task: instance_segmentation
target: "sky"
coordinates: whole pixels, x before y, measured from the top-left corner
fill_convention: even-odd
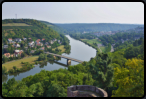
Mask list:
[[[144,24],[144,4],[141,2],[4,2],[2,5],[2,20],[5,19],[16,19],[16,13],[17,15],[17,19],[23,18],[23,19],[27,18],[32,19],[41,20],[53,23],[112,23],[131,24]]]

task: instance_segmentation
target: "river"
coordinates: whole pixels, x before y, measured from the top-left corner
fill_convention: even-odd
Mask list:
[[[44,69],[50,71],[54,70],[58,70],[60,68],[68,68],[67,63],[67,59],[61,58],[61,60],[58,60],[60,61],[54,63],[54,62],[52,63],[48,62],[44,65],[42,66],[38,64],[39,65],[35,65],[35,67],[29,70],[18,73],[16,73],[9,75],[11,74],[6,75],[2,75],[2,83],[9,81],[7,80],[14,77],[16,81],[17,80],[21,80],[21,79],[31,75],[35,75],[35,74],[40,72],[40,71]],[[83,61],[88,61],[92,58],[96,56],[96,50],[93,48],[89,46],[78,40],[76,40],[72,38],[68,35],[65,36],[70,40],[71,50],[69,54],[67,54],[63,53],[62,55],[73,58]],[[73,61],[72,60],[70,65],[75,65],[80,63],[74,61]]]

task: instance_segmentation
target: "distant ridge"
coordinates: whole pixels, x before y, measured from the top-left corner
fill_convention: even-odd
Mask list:
[[[138,27],[138,26],[143,27],[144,27],[144,25],[136,24],[127,24],[113,23],[79,23],[65,24],[59,24],[53,23],[56,25],[72,33],[79,32],[81,33],[85,31],[87,32],[91,32],[106,31],[115,31],[122,30],[126,30]]]

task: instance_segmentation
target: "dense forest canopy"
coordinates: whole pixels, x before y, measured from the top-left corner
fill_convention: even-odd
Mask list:
[[[45,24],[49,27],[58,32],[58,33],[67,34],[69,32],[61,27],[49,22],[45,21],[39,21]]]
[[[72,24],[54,24],[68,31],[69,34],[69,32],[71,33],[75,33],[79,32],[81,33],[85,31],[86,32],[91,32],[106,31],[114,31],[121,30],[125,30],[138,27],[138,26],[142,26],[142,27],[145,25],[133,24],[122,24],[108,23],[76,23]]]

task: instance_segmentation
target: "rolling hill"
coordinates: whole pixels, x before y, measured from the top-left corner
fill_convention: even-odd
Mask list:
[[[80,23],[66,24],[60,24],[59,23],[55,24],[55,25],[60,27],[68,31],[68,33],[76,33],[78,32],[83,33],[84,31],[87,32],[91,32],[106,31],[104,32],[108,31],[111,31],[124,30],[135,28],[139,26],[144,27],[144,25],[136,24],[121,24],[115,23],[117,24],[113,23]]]
[[[25,38],[32,38],[32,40],[35,40],[39,38],[39,39],[41,38],[45,38],[46,41],[52,40],[54,38],[59,39],[60,37],[60,35],[55,31],[49,27],[45,24],[42,23],[37,20],[31,19],[4,19],[6,20],[2,20],[2,40],[5,41],[9,38],[21,38],[22,40],[23,36]]]

